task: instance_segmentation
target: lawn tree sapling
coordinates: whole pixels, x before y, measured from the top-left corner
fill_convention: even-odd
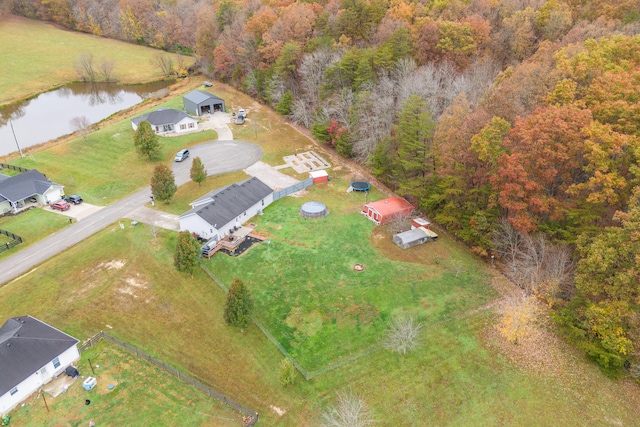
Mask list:
[[[294,384],[296,379],[297,373],[296,369],[293,363],[289,358],[286,357],[282,359],[278,369],[278,375],[281,385],[285,386]]]
[[[155,168],[151,181],[151,188],[153,199],[168,203],[173,197],[177,191],[177,187],[175,183],[175,179],[172,171],[164,164],[158,164]]]
[[[91,124],[90,120],[85,116],[77,116],[70,120],[71,127],[82,136],[83,139],[86,143],[86,137],[89,132],[89,128]]]
[[[519,295],[506,298],[501,308],[502,314],[498,328],[502,336],[511,343],[517,345],[523,339],[531,335],[538,326],[540,317],[540,308],[534,295]]]
[[[392,351],[405,355],[416,348],[419,344],[419,334],[424,325],[418,321],[413,316],[409,315],[407,316],[398,316],[393,318],[386,335],[385,347]]]
[[[359,396],[352,391],[346,392],[338,392],[336,404],[328,407],[326,411],[322,414],[322,427],[366,427],[375,424],[377,421],[373,419],[372,413],[366,402]]]
[[[195,157],[192,162],[192,165],[190,171],[190,177],[192,181],[197,182],[199,186],[205,181],[207,176],[207,172],[200,158],[201,157]]]

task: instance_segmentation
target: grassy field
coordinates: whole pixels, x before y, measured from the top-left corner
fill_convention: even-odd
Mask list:
[[[133,143],[133,131],[130,120],[133,115],[114,124],[106,126],[87,136],[86,143],[81,137],[37,151],[21,159],[16,159],[10,163],[31,169],[37,169],[45,174],[53,181],[65,185],[65,192],[69,194],[78,193],[89,203],[100,205],[110,204],[148,185],[157,161],[150,161],[137,155]],[[173,137],[160,137],[161,152],[160,161],[170,163],[178,149],[199,143],[217,139],[217,134],[212,130]],[[143,115],[144,111],[134,115]],[[165,106],[162,104],[154,108]]]
[[[357,353],[381,342],[390,319],[397,315],[411,314],[426,324],[434,324],[484,304],[495,295],[487,284],[485,274],[466,253],[444,242],[431,245],[428,265],[394,262],[384,258],[370,243],[374,224],[359,214],[364,196],[360,193],[346,193],[349,182],[334,177],[330,183],[311,187],[304,198],[286,198],[265,209],[265,215],[255,218],[258,232],[269,238],[270,244],[262,244],[240,257],[215,256],[205,264],[208,269],[228,285],[237,274],[249,286],[257,303],[256,316],[290,353],[309,371],[321,369],[349,355]],[[324,202],[331,213],[324,219],[306,219],[297,215],[301,205],[311,200]],[[464,270],[458,273],[447,265],[453,259],[465,264]],[[352,268],[357,263],[363,264],[366,270],[359,272]],[[373,201],[382,196],[374,191],[370,196]],[[440,257],[441,263],[433,262]]]
[[[23,239],[23,243],[7,251],[0,253],[0,259],[6,258],[48,236],[64,228],[69,225],[69,218],[65,216],[42,209],[36,208],[27,211],[15,216],[8,216],[0,218],[0,228],[13,233],[19,236]],[[1,239],[0,243],[7,241],[3,239]],[[2,238],[7,238],[3,234]]]
[[[0,20],[0,62],[3,66],[3,73],[0,73],[0,105],[45,91],[55,86],[77,80],[74,66],[80,53],[92,53],[96,64],[100,63],[103,58],[114,61],[114,77],[122,83],[137,83],[161,79],[163,77],[159,68],[151,62],[158,50],[82,33],[62,30],[49,23],[37,21],[11,15],[5,15]],[[193,59],[186,56],[187,63],[192,63]]]
[[[590,425],[635,425],[640,407],[638,388],[630,383],[608,379],[580,356],[565,348],[537,370],[527,365],[538,354],[530,354],[515,360],[501,347],[499,335],[493,333],[494,315],[491,310],[467,311],[465,306],[472,306],[480,302],[473,297],[465,303],[449,302],[449,309],[460,312],[461,316],[447,316],[433,308],[439,323],[431,323],[422,331],[420,349],[404,357],[381,349],[361,359],[320,375],[307,383],[300,378],[294,386],[285,389],[278,384],[277,369],[281,356],[272,344],[253,326],[244,331],[226,326],[222,319],[224,293],[202,272],[196,271],[193,277],[179,274],[171,267],[175,234],[161,230],[155,241],[148,225],[122,229],[114,225],[47,262],[29,274],[0,289],[0,315],[4,318],[28,313],[82,339],[104,329],[197,378],[260,413],[262,426],[316,426],[323,408],[334,400],[336,391],[351,389],[362,394],[382,426],[448,425],[581,426],[587,419]],[[461,258],[469,269],[484,269],[445,236],[436,244],[422,246],[415,257],[423,260],[424,266],[416,266],[419,272],[432,263],[435,249],[441,254],[443,269],[446,254]],[[390,263],[389,259],[402,257],[376,228],[372,236],[381,263]],[[427,289],[421,289],[425,296],[433,296],[433,301],[447,301],[447,295],[465,296],[464,290],[452,289],[435,296]],[[466,285],[484,295],[491,294],[488,281],[476,276],[481,282]],[[252,248],[243,257],[255,253],[265,255],[264,245]],[[284,275],[285,265],[273,263],[268,268]],[[124,411],[136,411],[124,401],[113,401]],[[266,286],[273,287],[274,278],[266,278]],[[243,278],[260,272],[242,271]],[[270,222],[268,209],[262,218]],[[272,407],[286,412],[279,416]],[[145,421],[127,425],[149,425]],[[367,270],[376,267],[367,261]]]
[[[82,359],[77,363],[82,377],[95,376],[99,381],[93,390],[87,391],[82,388],[83,377],[76,380],[66,392],[54,398],[45,394],[49,412],[38,394],[31,398],[24,405],[12,414],[11,425],[22,426],[87,426],[91,420],[98,426],[117,425],[134,426],[138,425],[171,426],[185,425],[194,426],[237,426],[241,424],[241,416],[226,406],[145,361],[130,354],[109,343],[101,342],[97,346],[82,354]],[[95,375],[90,370],[88,358],[95,370]],[[89,406],[84,404],[86,398],[91,401]],[[107,389],[109,384],[115,385],[112,390]]]

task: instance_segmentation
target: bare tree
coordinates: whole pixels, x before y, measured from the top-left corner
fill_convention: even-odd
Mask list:
[[[173,74],[174,70],[173,61],[170,55],[163,53],[158,53],[153,56],[152,61],[153,65],[155,65],[159,67],[161,71],[164,76],[169,76]]]
[[[322,414],[324,427],[364,427],[372,425],[377,422],[372,417],[372,413],[365,401],[359,396],[351,391],[346,392],[341,392],[337,393],[337,401],[335,406],[331,406]]]
[[[75,66],[76,72],[83,81],[96,82],[96,72],[94,68],[94,64],[93,55],[90,53],[83,53],[78,56],[78,59]]]
[[[85,116],[78,116],[70,119],[70,124],[73,130],[78,133],[82,136],[84,141],[86,142],[86,137],[89,132],[89,128],[91,124],[90,120]]]
[[[385,347],[395,352],[405,355],[410,351],[416,348],[419,343],[419,333],[423,326],[420,322],[417,322],[413,316],[401,316],[393,318],[391,322],[386,338]]]
[[[113,72],[113,71],[115,67],[115,62],[111,59],[106,58],[102,58],[100,65],[100,73],[101,73],[104,80],[104,81],[109,82],[114,81]]]

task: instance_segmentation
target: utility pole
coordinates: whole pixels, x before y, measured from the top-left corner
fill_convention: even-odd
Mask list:
[[[20,157],[22,158],[24,157],[20,146],[16,137],[16,136],[13,125],[11,120],[9,120],[10,125],[12,130],[13,135],[20,154]]]

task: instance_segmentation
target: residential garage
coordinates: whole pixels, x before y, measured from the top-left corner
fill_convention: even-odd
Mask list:
[[[196,116],[200,116],[213,113],[219,111],[225,112],[225,105],[224,100],[210,93],[203,91],[197,90],[189,93],[183,96],[184,109],[191,114]]]

